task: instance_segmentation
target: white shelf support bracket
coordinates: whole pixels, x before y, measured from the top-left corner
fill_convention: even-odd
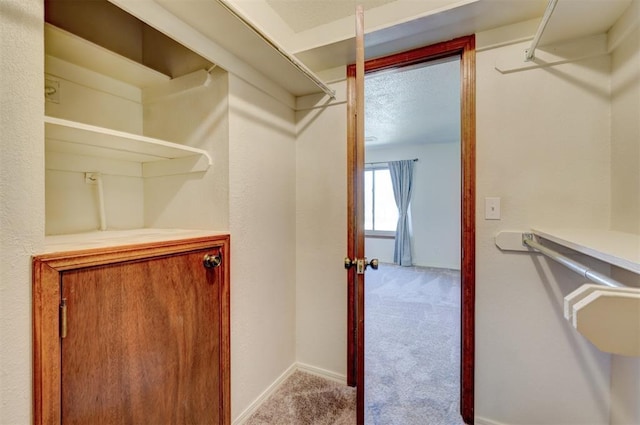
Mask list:
[[[550,0],[546,8],[545,12],[529,49],[525,50],[525,61],[528,62],[533,60],[535,56],[535,51],[538,45],[546,27],[556,6],[558,0]]]
[[[533,233],[525,233],[521,231],[502,231],[497,234],[495,238],[495,243],[498,248],[503,251],[510,251],[533,252],[533,249],[529,248],[525,243],[525,238],[529,238],[533,239]]]
[[[538,229],[531,232],[501,232],[496,235],[495,242],[500,249],[506,251],[526,251],[542,255],[568,268],[594,283],[586,283],[564,297],[564,316],[578,332],[603,352],[640,357],[640,288],[629,287],[607,276],[597,272],[541,243],[538,239],[546,239],[546,235],[540,235]]]
[[[103,181],[101,173],[97,172],[85,172],[85,184],[96,185],[97,194],[98,198],[99,226],[99,230],[103,231],[107,231],[107,225],[105,204],[104,197]]]
[[[565,298],[565,315],[575,329],[599,349],[604,352],[627,356],[640,357],[640,288],[603,288],[598,285],[591,285],[585,284]]]
[[[505,48],[505,52],[496,59],[495,69],[503,74],[526,71],[532,69],[550,67],[605,55],[608,55],[607,44],[607,37],[604,33],[575,40],[557,43],[549,44],[537,49],[536,57],[529,61],[525,60],[519,55],[521,46],[512,46]]]

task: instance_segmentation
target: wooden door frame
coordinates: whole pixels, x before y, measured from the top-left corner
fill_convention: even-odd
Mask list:
[[[475,166],[476,149],[475,134],[476,130],[475,97],[476,90],[475,75],[475,36],[471,35],[365,62],[365,72],[379,71],[452,56],[460,56],[461,66],[461,238],[461,358],[460,381],[460,413],[466,424],[473,424],[474,418],[475,325]],[[348,65],[347,70],[347,167],[348,203],[348,258],[357,258],[364,253],[364,230],[357,214],[361,212],[363,194],[359,192],[363,185],[364,163],[364,146],[358,146],[355,129],[357,105],[356,86],[356,65]],[[349,385],[362,387],[364,380],[364,311],[357,310],[358,288],[362,293],[364,277],[356,277],[355,270],[348,270],[348,329],[347,342],[348,346],[347,379]],[[358,390],[358,412],[364,412],[364,388]],[[358,424],[363,424],[363,419],[359,413]]]

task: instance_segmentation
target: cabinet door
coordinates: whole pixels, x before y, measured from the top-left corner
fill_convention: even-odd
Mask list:
[[[217,252],[219,247],[155,258],[83,268],[63,272],[61,276],[61,297],[66,306],[66,334],[61,343],[61,415],[63,424],[221,424],[220,364],[221,360],[220,286],[224,278],[223,267],[208,269],[203,266],[203,255]]]

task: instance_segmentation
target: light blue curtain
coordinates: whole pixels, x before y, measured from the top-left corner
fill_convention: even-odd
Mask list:
[[[414,160],[389,161],[389,167],[395,201],[398,209],[398,221],[396,229],[394,257],[394,263],[404,266],[412,266],[411,237],[411,225],[408,212],[411,199],[412,191]]]

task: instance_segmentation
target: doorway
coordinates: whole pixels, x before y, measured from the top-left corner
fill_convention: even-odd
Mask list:
[[[437,59],[456,57],[460,60],[460,156],[461,182],[460,203],[461,207],[460,224],[461,280],[460,297],[461,301],[460,324],[460,413],[466,423],[473,424],[474,372],[475,225],[475,36],[469,36],[379,59],[369,60],[364,65],[365,73],[389,70]],[[355,125],[357,105],[356,92],[356,66],[348,66],[348,134],[348,218],[348,254],[350,258],[365,258],[364,245],[364,223],[360,223],[358,217],[364,222],[362,211],[357,210],[364,205],[362,189],[359,185],[364,181],[364,147],[357,143]],[[364,356],[366,335],[363,331],[365,320],[365,311],[357,305],[364,305],[364,277],[349,272],[348,339],[348,383],[358,388],[358,424],[364,424],[365,390]]]
[[[460,309],[460,58],[454,56],[365,74],[365,250],[367,257],[379,259],[379,270],[367,269],[365,291],[365,406],[365,424],[389,423],[423,424],[426,417],[431,424],[463,425],[459,410]],[[412,170],[404,177],[411,187],[411,198],[407,210],[407,223],[411,229],[408,243],[401,244],[395,234],[399,216],[395,198],[402,187],[398,171],[402,166]]]

